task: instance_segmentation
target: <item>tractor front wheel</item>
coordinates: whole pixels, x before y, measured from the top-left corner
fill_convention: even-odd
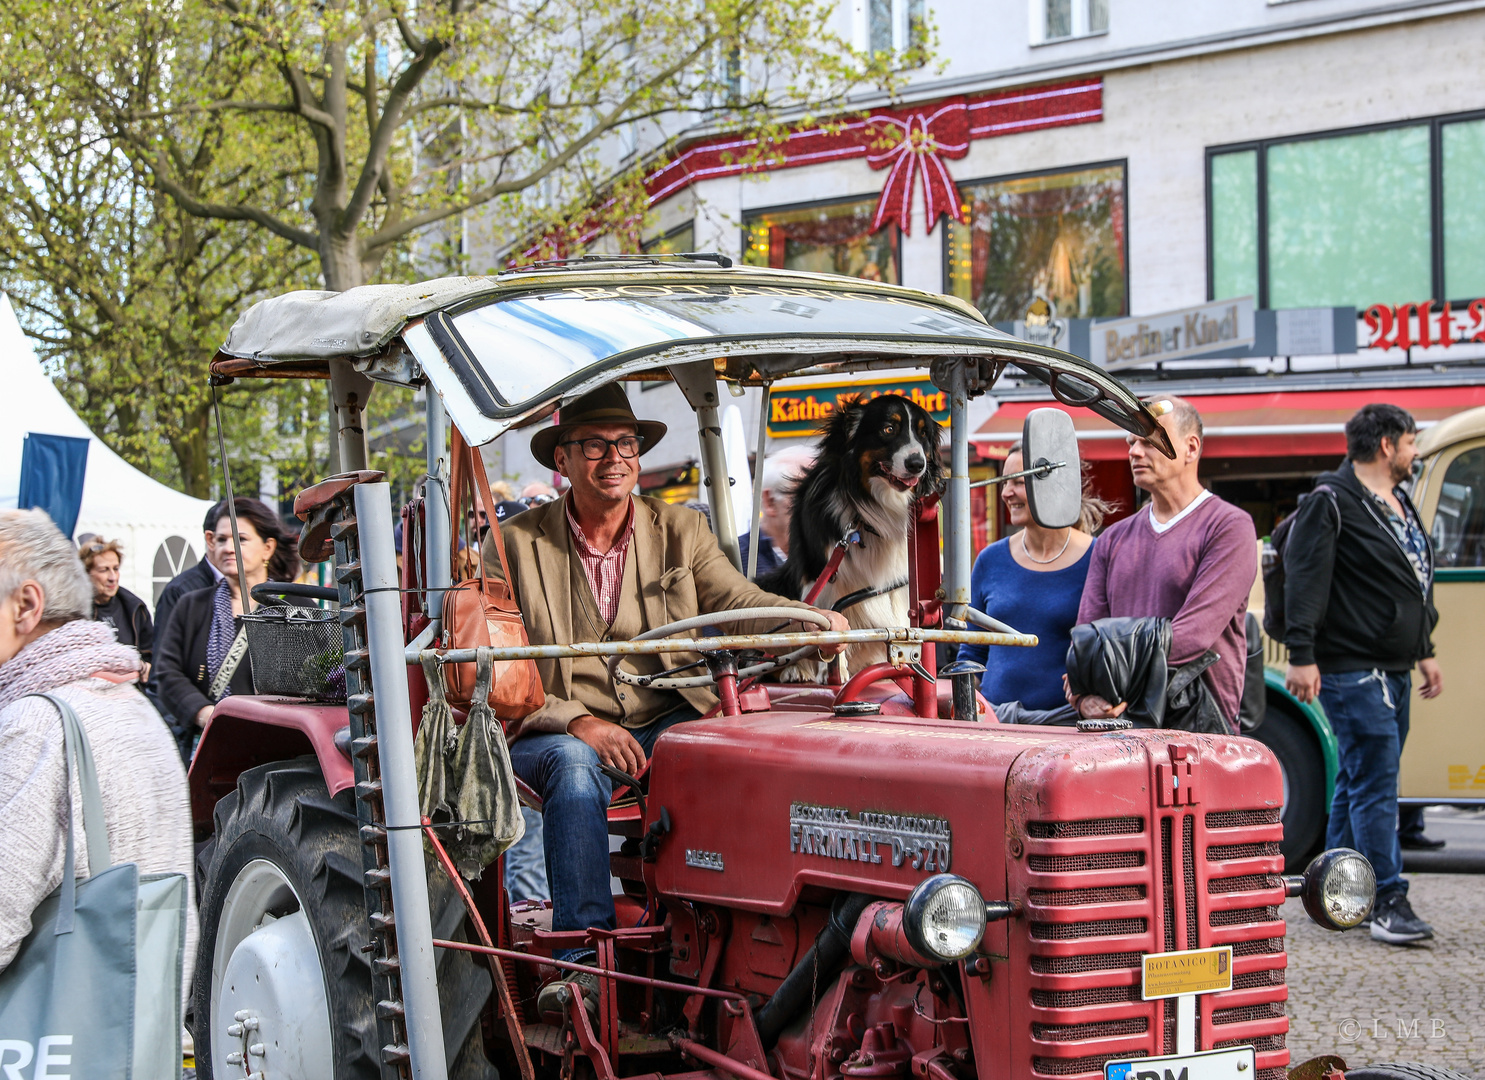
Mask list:
[[[217,803],[214,838],[201,857],[201,936],[193,987],[197,1075],[222,1077],[260,1072],[266,1075],[333,1077],[337,1080],[380,1080],[370,960],[361,950],[368,937],[357,822],[351,799],[331,799],[313,758],[253,768],[239,776],[237,790]]]
[[[370,957],[364,949],[369,939],[359,828],[351,790],[331,798],[314,757],[256,767],[240,775],[236,790],[217,803],[214,836],[198,857],[201,930],[193,987],[193,1027],[198,1075],[201,1079],[255,1074],[349,1080],[379,1080],[382,1075]],[[490,990],[490,976],[465,953],[441,952],[438,961],[446,1050],[452,1076],[493,1079],[497,1074],[484,1055],[478,1016]],[[454,891],[440,872],[429,876],[436,936],[462,938],[463,914]]]

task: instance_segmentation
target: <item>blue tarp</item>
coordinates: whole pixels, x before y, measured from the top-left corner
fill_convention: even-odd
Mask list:
[[[64,535],[72,537],[80,510],[90,439],[43,434],[29,433],[24,438],[18,501],[18,509],[38,508],[45,510]]]

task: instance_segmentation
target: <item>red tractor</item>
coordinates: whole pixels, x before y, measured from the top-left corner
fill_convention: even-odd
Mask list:
[[[933,674],[938,642],[1033,643],[971,609],[967,402],[1005,374],[1042,381],[1060,402],[1089,408],[1137,435],[1163,440],[1154,415],[1114,378],[1072,356],[1004,336],[959,300],[862,281],[740,267],[713,255],[571,261],[496,276],[281,296],[245,312],[212,365],[213,378],[329,378],[344,472],[299,495],[306,556],[334,556],[333,609],[300,621],[330,631],[325,651],[282,638],[288,668],[311,671],[310,685],[288,696],[254,644],[259,696],[230,696],[217,707],[189,770],[201,865],[202,936],[193,1007],[199,1075],[226,1078],[562,1077],[709,1080],[1283,1080],[1288,1067],[1283,899],[1302,892],[1315,920],[1339,930],[1359,923],[1371,905],[1370,867],[1355,853],[1326,853],[1303,878],[1283,879],[1280,769],[1256,741],[1091,723],[1078,730],[1001,726],[976,698],[972,672]],[[951,457],[941,537],[937,500],[920,502],[910,545],[911,626],[844,633],[670,638],[497,649],[492,658],[699,653],[720,696],[717,714],[671,730],[609,814],[620,928],[557,934],[545,906],[509,907],[498,864],[466,884],[419,813],[413,737],[431,665],[476,658],[446,645],[439,617],[463,509],[448,500],[448,419],[471,447],[543,418],[562,402],[613,380],[676,379],[695,410],[707,483],[728,483],[718,415],[720,383],[765,387],[784,376],[926,366],[951,403]],[[367,463],[363,414],[376,381],[426,389],[429,473],[420,498],[404,510],[404,565],[398,574],[389,488]],[[738,677],[738,650],[846,641],[885,643],[891,660],[837,685],[766,687]],[[1076,442],[1053,420],[1026,435],[1046,507],[1077,488]],[[537,987],[573,968],[597,974],[596,1009],[572,988],[560,1013],[536,1012]],[[713,500],[714,531],[736,564],[736,526],[727,498]],[[559,964],[553,953],[582,944],[597,950],[592,964]]]

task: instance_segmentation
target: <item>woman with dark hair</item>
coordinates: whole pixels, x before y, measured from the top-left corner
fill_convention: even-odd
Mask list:
[[[156,677],[165,705],[188,730],[177,733],[186,751],[218,702],[231,694],[250,694],[254,691],[242,618],[244,606],[239,577],[237,546],[241,548],[242,568],[248,590],[266,581],[293,581],[300,571],[296,534],[286,528],[275,511],[258,500],[239,496],[234,501],[238,527],[238,546],[233,543],[230,515],[224,513],[217,522],[212,540],[224,577],[213,586],[188,593],[179,600],[156,650]]]

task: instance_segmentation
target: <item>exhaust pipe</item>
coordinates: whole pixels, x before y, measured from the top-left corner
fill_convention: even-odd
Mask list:
[[[851,936],[862,913],[874,898],[854,892],[837,901],[825,926],[811,948],[784,980],[772,997],[756,1011],[755,1020],[764,1050],[771,1050],[785,1027],[798,1016],[807,1003],[822,987],[813,984],[816,977],[827,986],[850,953]]]

